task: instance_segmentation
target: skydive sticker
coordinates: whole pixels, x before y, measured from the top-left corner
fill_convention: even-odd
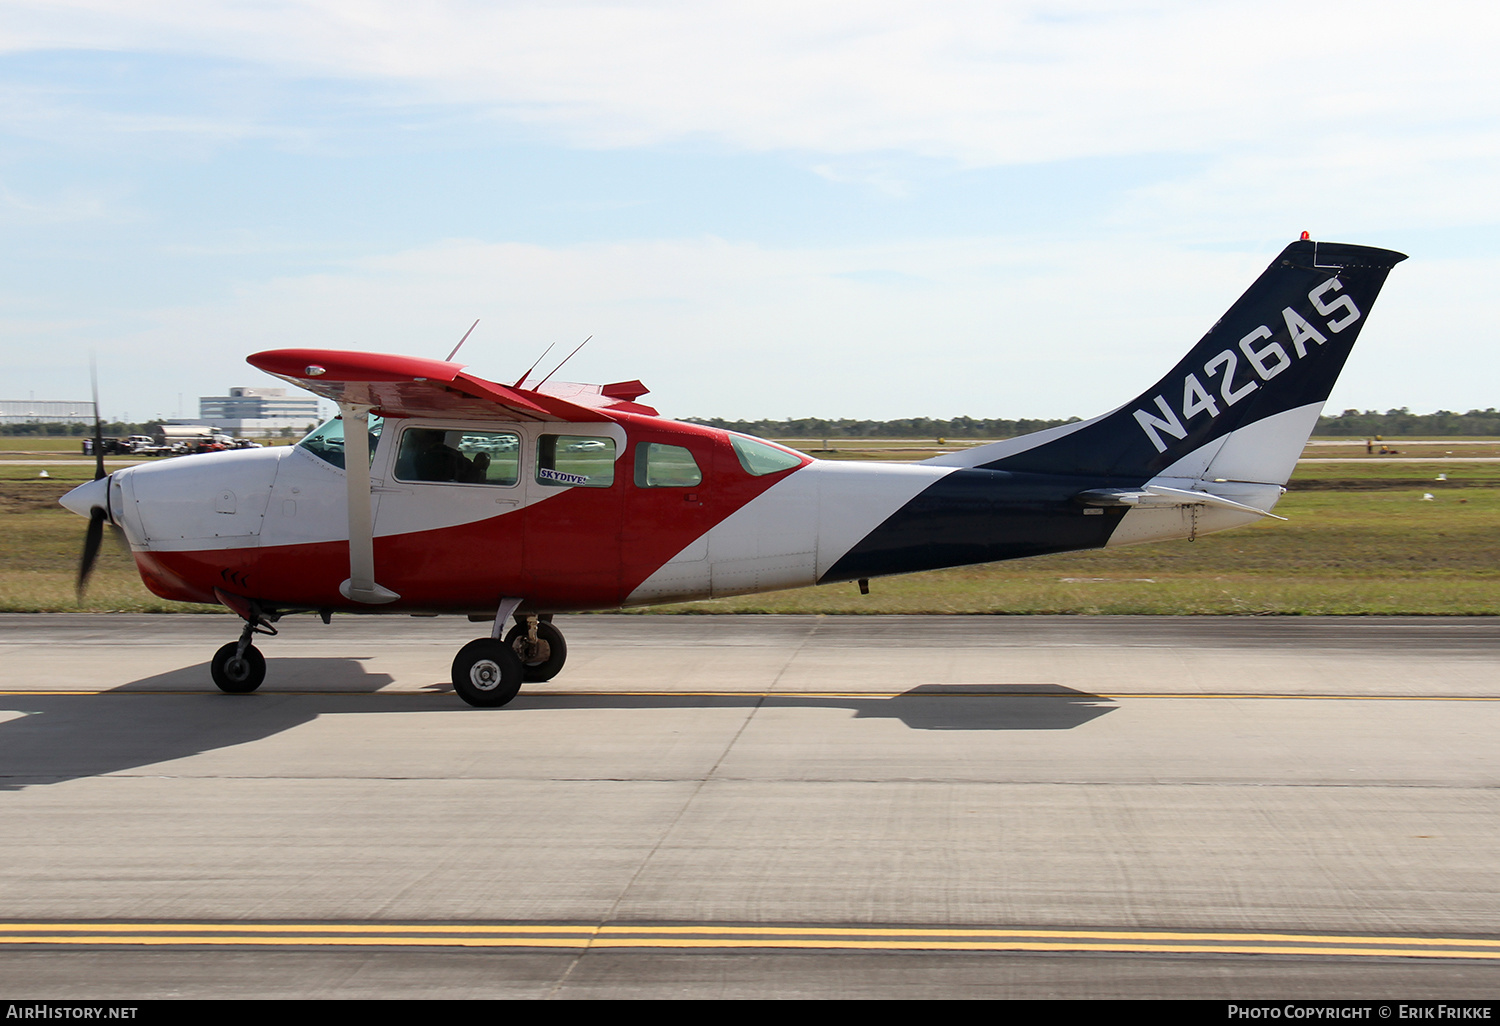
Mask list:
[[[571,473],[545,468],[538,468],[538,476],[540,480],[554,483],[570,485],[586,485],[589,480],[589,476]]]

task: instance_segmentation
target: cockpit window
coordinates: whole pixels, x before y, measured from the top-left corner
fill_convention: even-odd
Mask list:
[[[744,470],[753,476],[762,476],[794,468],[802,465],[803,461],[801,457],[789,451],[746,436],[730,434],[730,442]]]
[[[300,448],[341,469],[345,467],[344,440],[344,424],[341,416],[337,416],[321,426],[297,444]],[[383,418],[371,416],[368,420],[369,426],[369,451],[372,464],[383,426]]]

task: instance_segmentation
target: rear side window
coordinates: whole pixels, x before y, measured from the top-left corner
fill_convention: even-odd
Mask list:
[[[614,439],[602,436],[564,435],[542,435],[539,440],[536,479],[540,484],[561,487],[569,486],[607,488],[613,484],[616,448]]]
[[[691,452],[684,447],[655,443],[643,443],[637,444],[634,475],[636,486],[646,488],[673,487],[694,487],[702,483],[702,473]]]
[[[396,477],[404,481],[502,485],[515,485],[519,479],[520,437],[517,433],[435,428],[410,428],[403,432],[396,462]]]

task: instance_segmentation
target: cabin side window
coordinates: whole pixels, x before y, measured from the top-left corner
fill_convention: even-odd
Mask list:
[[[607,488],[613,484],[616,447],[614,439],[602,436],[564,435],[544,434],[539,438],[537,460],[536,479],[539,484],[561,487],[573,486],[582,487]]]
[[[298,447],[332,465],[341,469],[345,468],[344,435],[344,423],[341,416],[336,416],[318,428],[299,442]],[[383,427],[383,419],[372,415],[368,418],[369,450],[372,465]]]
[[[641,442],[636,447],[634,478],[636,486],[646,488],[677,487],[692,487],[700,485],[703,479],[701,471],[691,452],[683,447],[658,443]]]
[[[396,458],[395,475],[398,480],[413,482],[514,485],[519,481],[520,436],[514,432],[412,427],[403,431]]]

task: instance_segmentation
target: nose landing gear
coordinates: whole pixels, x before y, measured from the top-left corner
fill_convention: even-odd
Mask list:
[[[210,666],[212,678],[219,689],[227,693],[236,694],[250,693],[257,689],[264,680],[266,669],[265,659],[258,649],[247,642],[232,642],[223,646],[215,653]]]
[[[232,694],[245,694],[255,691],[265,679],[266,667],[264,656],[250,642],[255,633],[272,636],[278,633],[273,624],[280,614],[264,614],[254,603],[243,603],[244,609],[232,607],[246,619],[239,640],[225,645],[215,653],[210,665],[212,679],[220,690]]]

